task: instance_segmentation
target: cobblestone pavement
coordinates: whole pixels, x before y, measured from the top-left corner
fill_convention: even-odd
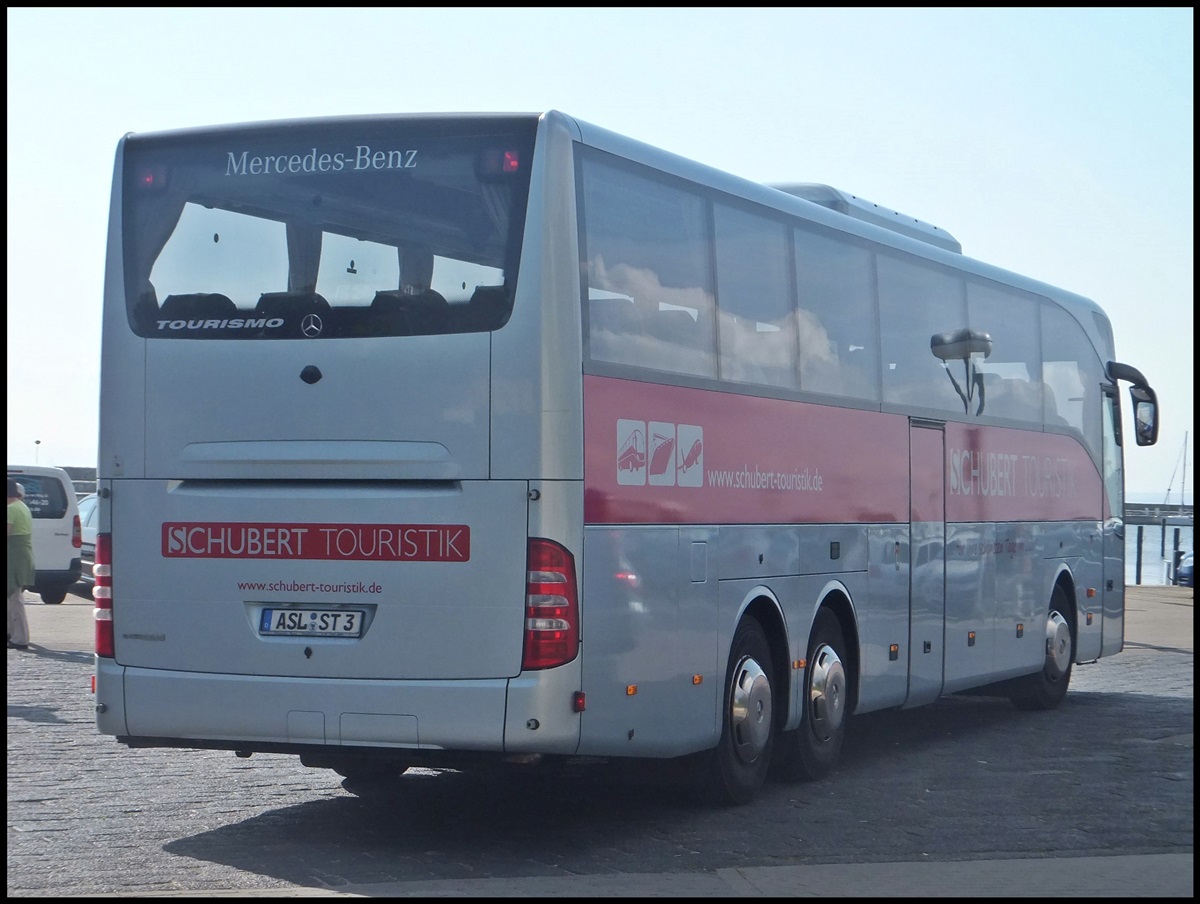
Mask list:
[[[693,801],[685,786],[656,773],[590,768],[545,774],[477,775],[431,771],[407,774],[385,791],[360,797],[342,787],[332,772],[305,769],[294,756],[262,755],[240,760],[228,752],[131,750],[96,732],[92,716],[90,644],[46,640],[79,613],[31,602],[32,649],[8,652],[8,896],[321,893],[327,890],[376,894],[399,883],[481,879],[528,878],[530,894],[592,894],[626,873],[675,877],[665,894],[691,894],[689,880],[767,867],[1046,859],[1082,868],[1086,858],[1186,854],[1189,889],[1193,831],[1193,671],[1191,589],[1162,588],[1151,602],[1130,598],[1130,625],[1144,612],[1173,619],[1147,640],[1130,628],[1124,652],[1076,670],[1068,700],[1053,713],[1024,713],[997,698],[950,697],[922,709],[866,715],[853,720],[841,767],[828,779],[812,784],[770,784],[758,801],[746,807],[712,810]],[[1069,872],[1056,869],[1049,894],[1074,895]],[[837,872],[829,872],[827,894],[839,895]],[[1147,861],[1147,897],[1154,894],[1152,859]],[[570,893],[553,883],[584,876]],[[931,893],[927,888],[895,889],[892,894]]]

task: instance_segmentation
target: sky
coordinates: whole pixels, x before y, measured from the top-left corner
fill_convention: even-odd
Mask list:
[[[758,182],[821,182],[940,227],[958,239],[966,255],[1090,297],[1106,310],[1114,326],[1117,358],[1140,369],[1159,394],[1161,426],[1158,446],[1125,449],[1129,498],[1176,502],[1194,484],[1193,373],[1193,8],[974,9],[362,8],[7,8],[8,13],[8,462],[87,467],[96,465],[101,305],[109,198],[116,145],[124,133],[305,116],[415,112],[537,112],[553,109]]]

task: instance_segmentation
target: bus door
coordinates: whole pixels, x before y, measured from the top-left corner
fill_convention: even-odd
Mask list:
[[[910,538],[909,682],[905,707],[919,706],[936,700],[942,692],[944,671],[945,589],[945,460],[944,424],[912,420],[910,424]]]
[[[1100,402],[1103,406],[1102,415],[1103,480],[1107,503],[1104,512],[1103,539],[1103,607],[1100,651],[1080,650],[1080,656],[1110,655],[1123,649],[1124,627],[1125,549],[1123,456],[1119,431],[1120,419],[1119,397],[1115,385],[1107,388]]]

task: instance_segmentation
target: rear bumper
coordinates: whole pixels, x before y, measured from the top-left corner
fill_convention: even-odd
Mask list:
[[[36,587],[70,587],[79,581],[82,572],[81,561],[78,557],[71,561],[70,567],[65,570],[37,569],[35,573]]]
[[[505,720],[512,691],[521,699],[523,680],[397,681],[350,679],[320,679],[213,674],[125,667],[108,658],[96,657],[96,728],[131,746],[212,748],[268,752],[299,752],[321,748],[506,753]],[[578,715],[571,712],[557,737],[542,733],[545,754],[574,754],[578,744]]]
[[[90,584],[94,584],[94,553],[86,553],[81,559],[80,579],[79,580]]]
[[[213,674],[123,667],[108,659],[97,659],[97,720],[101,732],[121,737],[206,742],[227,742],[234,745],[319,745],[475,749],[502,750],[505,680],[437,684],[393,681],[312,679]]]

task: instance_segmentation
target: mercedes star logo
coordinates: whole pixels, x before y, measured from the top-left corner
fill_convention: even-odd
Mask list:
[[[305,316],[301,323],[301,332],[305,337],[312,338],[319,336],[323,328],[323,324],[320,316],[314,313],[310,313]]]

